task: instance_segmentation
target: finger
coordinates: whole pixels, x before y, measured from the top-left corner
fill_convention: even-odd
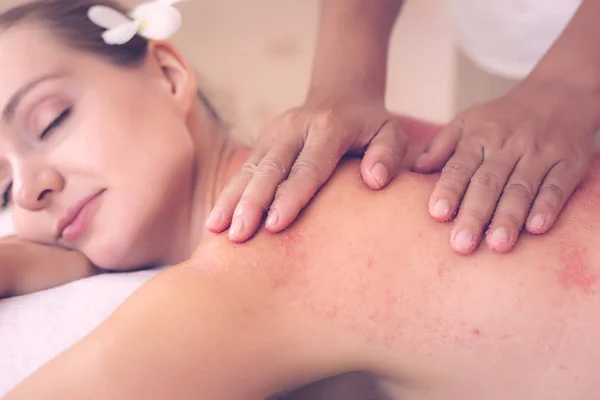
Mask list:
[[[585,172],[574,168],[570,168],[566,162],[559,162],[551,168],[547,175],[542,182],[530,212],[526,227],[529,232],[533,234],[542,234],[547,232],[555,222],[556,218],[569,198],[581,181]]]
[[[525,157],[519,161],[504,188],[486,237],[487,243],[491,250],[499,252],[506,252],[512,249],[520,233],[523,228],[533,200],[543,179],[551,165],[529,157]]]
[[[229,233],[230,239],[236,242],[242,242],[249,239],[257,230],[265,212],[273,200],[277,187],[286,177],[302,146],[302,141],[288,140],[275,143],[272,148],[257,166],[250,180],[247,184],[235,209]]]
[[[347,150],[347,146],[343,142],[344,137],[339,124],[323,124],[318,121],[310,127],[306,142],[297,159],[292,166],[289,176],[277,189],[274,202],[269,211],[265,228],[272,232],[278,232],[288,227],[321,186],[327,181],[335,169],[341,157]]]
[[[429,212],[432,217],[441,222],[447,221],[453,217],[472,177],[483,160],[483,151],[480,144],[474,143],[470,145],[465,144],[461,146],[453,157],[451,158],[443,169],[435,188],[430,197],[429,202]]]
[[[452,155],[461,137],[463,124],[462,117],[458,117],[441,130],[439,134],[433,139],[423,154],[421,154],[414,163],[413,170],[422,173],[429,173],[439,171],[449,159]]]
[[[482,233],[492,216],[503,189],[517,161],[517,157],[506,154],[496,154],[491,155],[483,162],[472,176],[451,233],[451,247],[460,254],[469,254],[475,249],[480,241]]]
[[[206,222],[206,226],[208,230],[214,233],[220,233],[229,227],[231,223],[234,211],[246,187],[252,178],[260,160],[261,160],[266,152],[262,147],[258,147],[250,156],[239,172],[233,177],[221,192]]]
[[[368,147],[361,163],[361,174],[364,181],[371,189],[382,189],[393,178],[402,165],[402,161],[406,153],[408,139],[397,121],[392,120],[385,123],[380,129],[370,143]]]

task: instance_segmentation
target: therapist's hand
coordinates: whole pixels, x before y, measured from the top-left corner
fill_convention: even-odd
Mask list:
[[[268,123],[261,133],[257,146],[240,172],[232,180],[221,194],[207,222],[207,228],[213,232],[220,232],[230,227],[229,236],[233,241],[240,242],[249,239],[257,230],[267,209],[266,229],[271,232],[277,232],[286,228],[332,174],[342,156],[348,153],[364,155],[361,165],[361,174],[366,185],[373,189],[380,189],[390,181],[401,167],[406,150],[407,139],[395,117],[386,110],[383,103],[361,96],[338,96],[332,99],[309,99],[303,106],[288,111]]]
[[[470,254],[478,245],[486,229],[486,242],[493,251],[508,252],[515,244],[523,227],[532,234],[543,234],[551,228],[564,205],[585,176],[594,151],[594,135],[598,127],[598,108],[591,92],[559,81],[543,82],[525,81],[506,96],[492,102],[476,106],[459,115],[435,137],[421,157],[417,159],[413,169],[419,172],[435,172],[441,170],[441,175],[429,200],[429,212],[438,221],[447,221],[456,216],[449,243],[457,253]]]

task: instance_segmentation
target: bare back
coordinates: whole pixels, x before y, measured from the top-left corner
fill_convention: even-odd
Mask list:
[[[288,306],[288,317],[305,325],[304,335],[323,336],[323,326],[333,326],[336,339],[351,348],[363,347],[368,370],[382,376],[381,385],[393,399],[504,399],[508,398],[587,399],[600,391],[600,350],[596,344],[600,335],[600,321],[595,318],[600,312],[600,228],[600,162],[596,158],[590,178],[572,198],[553,230],[544,236],[523,235],[513,252],[506,254],[493,253],[484,245],[472,256],[457,256],[447,244],[451,225],[434,222],[427,213],[427,199],[437,177],[406,173],[381,192],[370,191],[361,183],[356,160],[342,163],[335,175],[292,228],[277,237],[262,233],[253,241],[236,247],[235,264],[245,264],[254,269],[267,268],[275,297]],[[320,345],[325,352],[330,343],[323,341]],[[223,241],[221,246],[232,247]]]

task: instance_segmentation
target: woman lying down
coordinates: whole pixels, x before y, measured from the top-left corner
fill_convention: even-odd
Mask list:
[[[555,229],[543,237],[524,237],[512,253],[500,255],[483,249],[469,257],[458,256],[446,244],[449,227],[430,220],[425,207],[434,179],[406,172],[382,191],[372,192],[360,180],[357,161],[343,160],[334,175],[289,229],[277,236],[261,232],[245,244],[234,244],[224,235],[205,234],[203,221],[224,184],[241,169],[248,150],[236,147],[206,104],[198,99],[194,72],[182,56],[167,42],[147,42],[138,36],[121,46],[107,46],[101,39],[102,30],[87,19],[87,1],[56,0],[27,5],[0,18],[0,102],[3,112],[0,146],[3,183],[12,186],[15,226],[20,238],[81,252],[100,269],[123,270],[151,264],[177,264],[143,286],[90,335],[37,371],[6,397],[12,399],[262,399],[330,377],[356,371],[370,377],[382,397],[394,399],[595,399],[600,389],[600,324],[596,318],[600,309],[599,182],[591,177],[567,206]],[[84,262],[80,271],[53,270],[51,276],[21,273],[31,290],[91,273]],[[600,173],[600,164],[594,165],[592,175]]]

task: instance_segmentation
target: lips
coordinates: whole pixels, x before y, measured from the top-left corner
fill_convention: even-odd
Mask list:
[[[77,239],[85,230],[87,223],[95,209],[94,205],[97,203],[98,198],[105,190],[101,190],[80,200],[70,207],[64,215],[58,220],[57,227],[58,239],[62,238],[71,241]]]

